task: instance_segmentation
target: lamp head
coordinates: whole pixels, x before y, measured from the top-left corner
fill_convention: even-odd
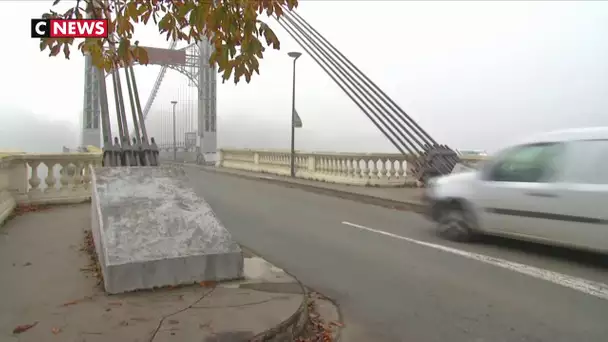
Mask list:
[[[288,56],[289,56],[295,59],[299,58],[302,54],[303,53],[297,52],[288,52]]]
[[[177,104],[177,101],[172,101],[170,102],[174,105]]]

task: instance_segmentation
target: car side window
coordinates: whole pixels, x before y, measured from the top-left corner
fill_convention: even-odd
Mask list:
[[[553,180],[558,170],[557,165],[558,160],[563,154],[563,143],[539,143],[514,147],[501,155],[491,168],[488,174],[487,180],[501,182],[548,182]]]
[[[568,161],[564,176],[562,180],[569,183],[588,184],[608,184],[608,140],[582,140],[568,143]]]

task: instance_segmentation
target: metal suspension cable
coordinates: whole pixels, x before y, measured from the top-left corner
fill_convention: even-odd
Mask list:
[[[113,86],[114,100],[116,107],[116,112],[119,134],[119,141],[122,143],[124,140],[124,129],[121,112],[122,108],[121,107],[118,99],[121,95],[118,90],[116,72],[117,71],[113,70],[111,72]]]
[[[164,142],[165,146],[166,147],[170,146],[170,142],[171,138],[170,139],[171,121],[171,115],[170,111],[167,111],[166,106],[163,102],[161,105],[162,111],[163,116],[164,114],[165,120],[165,138]]]
[[[149,139],[147,131],[145,124],[145,117],[142,112],[138,89],[134,71],[133,66],[129,64],[128,68],[130,71],[131,80],[133,87],[134,96],[138,117],[140,123],[140,127],[143,138],[146,143],[149,143]]]
[[[99,68],[95,68],[96,76],[97,80],[99,83],[99,90],[101,113],[101,124],[103,132],[103,136],[104,148],[108,145],[112,143],[112,131],[110,122],[109,117],[108,98],[107,93],[107,87],[105,77],[105,71]]]
[[[126,116],[126,111],[121,83],[120,75],[117,69],[116,72],[116,83],[118,87],[117,91],[118,91],[119,95],[118,100],[120,104],[120,108],[121,110],[119,114],[123,122],[123,141],[121,141],[121,145],[125,143],[130,144],[128,128],[128,124]]]
[[[411,133],[414,131],[415,133],[416,126],[414,126],[402,117],[399,117],[398,113],[396,113],[388,106],[386,101],[373,88],[369,90],[369,83],[371,83],[375,86],[371,81],[363,79],[364,84],[367,86],[368,90],[362,90],[362,92],[367,93],[371,95],[375,103],[383,107],[383,110],[388,110],[388,113],[384,112],[393,120],[390,120],[393,126],[396,122],[398,126],[402,128],[401,133],[406,136],[410,138],[409,141],[411,145],[413,140],[415,143],[414,151],[419,152],[413,155],[419,157],[421,153],[423,154],[426,149],[432,142],[427,140],[425,142],[424,136],[421,137]],[[341,58],[342,63],[348,67],[350,72],[346,73],[350,75],[359,76],[358,78],[361,82],[362,79],[361,76],[354,72],[353,68],[349,64],[353,64],[345,58]],[[325,48],[317,46],[318,49],[327,53],[328,46],[325,43]],[[289,21],[294,16],[290,16],[290,13],[285,15]],[[404,128],[401,123],[405,123],[409,128],[409,130]],[[314,41],[312,37],[306,35],[309,40]],[[378,98],[385,105],[383,106],[379,103]],[[317,35],[324,39],[317,31]],[[446,164],[442,161],[439,161],[440,164]],[[370,90],[376,97],[370,94]],[[334,59],[336,57],[335,52],[333,55]],[[335,61],[332,57],[328,57],[335,62]],[[304,31],[301,26],[300,28],[303,32]],[[364,74],[363,78],[367,78]],[[359,71],[361,75],[362,73]],[[300,26],[300,25],[294,24]]]
[[[160,106],[159,116],[160,114],[162,124],[161,127],[161,138],[160,142],[163,147],[165,146],[166,140],[166,136],[167,122],[164,110],[164,106],[162,103]]]
[[[168,66],[163,65],[157,77],[143,110],[143,115],[144,121],[147,116],[152,106],[161,84],[164,77],[167,71]],[[171,41],[168,50],[174,50],[177,44],[177,41]]]
[[[129,99],[130,106],[132,115],[133,125],[134,126],[136,142],[141,144],[141,139],[140,132],[137,115],[137,111],[136,111],[134,98],[133,91],[130,78],[129,68],[125,68],[125,72],[126,76],[127,84]]]
[[[186,125],[185,131],[190,133],[191,129],[191,113],[190,108],[191,110],[190,101],[190,96],[191,90],[189,86],[186,89],[186,98],[185,117],[185,127]]]
[[[192,97],[192,88],[190,88],[188,94],[188,105],[187,109],[188,117],[188,132],[192,132],[193,130],[193,124]]]
[[[351,73],[347,72],[341,65],[337,63],[335,59],[327,53],[327,50],[322,48],[311,36],[306,33],[300,25],[289,17],[285,16],[286,20],[290,23],[292,27],[299,31],[299,33],[313,45],[317,52],[323,55],[326,59],[325,63],[330,63],[333,67],[338,69],[340,74],[346,77],[348,80],[343,82],[348,83],[350,82],[367,101],[384,120],[380,119],[386,126],[389,126],[399,133],[394,133],[399,141],[406,146],[406,149],[411,153],[419,148],[418,147],[410,135],[405,127],[401,123],[388,113],[385,109],[381,108],[381,104],[370,92],[365,90],[359,81],[354,78]]]
[[[305,27],[317,37],[330,52],[349,68],[350,72],[358,76],[373,93],[382,100],[385,105],[388,103],[388,109],[393,111],[393,116],[402,120],[410,129],[415,134],[410,134],[419,144],[419,150],[423,153],[429,147],[440,147],[446,149],[450,149],[444,145],[438,145],[436,141],[425,131],[408,115],[385,93],[359,69],[333,45],[296,12],[286,11],[286,16],[290,18],[295,18],[301,25]],[[457,155],[452,156],[447,156],[447,164],[451,164],[459,162]],[[444,167],[446,164],[442,159],[438,162]]]
[[[310,31],[331,51],[353,72],[359,75],[374,94],[388,102],[390,105],[412,130],[418,133],[423,139],[424,143],[432,145],[436,145],[438,143],[425,131],[404,111],[372,81],[358,68],[332,44],[298,14],[298,13],[290,11],[285,11],[286,16],[295,18],[299,23]]]
[[[165,122],[163,113],[160,111],[157,110],[154,112],[156,116],[158,116],[160,122],[158,139],[159,146],[162,146],[164,142],[164,130]]]
[[[332,69],[332,73],[318,57],[316,52],[313,52],[308,43],[299,38],[296,31],[285,23],[281,19],[277,19],[277,21],[281,26],[315,61],[324,71],[349,97],[363,112],[370,120],[402,154],[406,154],[404,148],[394,140],[392,135],[387,133],[385,129],[374,119],[377,115],[372,116],[369,111],[370,111],[369,106],[362,101],[361,97],[353,91],[349,85],[344,85],[335,78],[344,79],[339,75],[335,75]],[[394,132],[388,127],[388,128],[394,136]]]
[[[183,83],[179,82],[178,92],[177,99],[178,99],[178,103],[176,106],[176,114],[177,136],[177,145],[181,147],[182,146],[182,142],[181,140],[183,128],[182,121],[182,114],[181,116],[182,111],[181,109],[183,106]]]
[[[440,174],[449,173],[459,160],[458,155],[454,153],[447,146],[439,145],[423,130],[396,104],[332,45],[327,52],[329,42],[315,30],[317,40],[321,37],[322,43],[327,42],[324,49],[312,38],[290,14],[291,12],[286,9],[284,17],[277,21],[308,53],[312,55],[311,50],[315,50],[313,58],[332,79],[359,107],[400,152],[404,153],[401,147],[405,147],[412,156],[416,157],[414,164],[423,167],[429,167]],[[393,136],[393,138],[382,129],[379,125],[345,89],[327,69],[327,62],[319,54],[323,55],[329,60],[330,68],[346,86],[375,116]],[[374,99],[374,103],[381,106],[378,99],[384,103],[383,109],[389,112],[381,110],[374,104],[375,109],[380,111],[380,115],[388,121],[388,123],[379,118],[377,114],[370,108],[369,103],[365,103],[350,86],[355,86],[369,102],[369,94]],[[395,143],[395,133],[390,127],[402,133],[401,137],[408,141],[413,150],[407,146],[400,146]],[[335,61],[336,51],[341,56],[337,57],[351,72],[346,72],[342,66]],[[367,87],[367,91],[362,89],[361,84],[353,78],[353,74],[360,82],[363,77],[363,82]],[[346,82],[340,75],[348,74],[350,83]],[[411,129],[409,131],[403,127],[403,122]],[[314,30],[310,25],[304,22],[310,29]],[[403,144],[402,140],[397,135],[397,139]],[[335,71],[336,66],[342,73]],[[333,56],[328,55],[333,51]],[[321,64],[321,59],[325,64]],[[370,94],[370,89],[374,96]],[[425,158],[425,162],[420,158]],[[418,164],[422,162],[427,164]]]

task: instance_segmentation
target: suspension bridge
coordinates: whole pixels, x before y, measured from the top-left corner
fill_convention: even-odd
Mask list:
[[[383,168],[385,160],[428,162],[433,172],[446,173],[457,159],[466,159],[435,140],[366,76],[297,13],[287,13],[278,23],[351,99],[401,154],[297,153],[295,178],[287,177],[292,156],[287,152],[224,150],[217,157],[223,169],[190,165],[183,168],[191,176],[186,184],[205,199],[236,240],[298,277],[303,283],[338,301],[344,320],[343,341],[456,341],[489,340],[604,341],[608,333],[605,322],[608,275],[600,257],[552,248],[539,248],[528,244],[489,239],[480,244],[452,245],[429,233],[428,221],[409,211],[415,202],[407,195],[420,190],[403,188],[401,170]],[[185,46],[170,42],[166,48],[149,48],[152,63],[158,71],[153,84],[144,85],[136,75],[145,67],[132,67],[105,74],[96,69],[86,59],[82,145],[102,147],[108,166],[155,165],[162,158],[212,160],[218,150],[216,140],[223,128],[217,126],[217,73],[207,62],[212,47],[206,42]],[[45,320],[40,318],[45,311],[31,310],[33,299],[42,304],[66,302],[70,309],[92,307],[76,303],[78,277],[62,277],[73,251],[61,237],[91,224],[89,205],[32,213],[9,222],[0,238],[6,289],[4,301],[21,320],[9,322],[10,314],[1,318],[8,337],[14,325],[41,321],[20,337],[38,341],[52,332],[65,337],[71,327],[86,328],[96,316],[88,315],[85,325],[73,314],[59,317],[62,331],[53,327],[56,311]],[[90,166],[98,166],[98,153],[12,154],[0,159],[0,224],[18,205],[77,203],[92,198]],[[107,324],[107,332],[142,327],[153,329],[157,323],[146,319],[127,326]],[[170,333],[180,334],[185,321],[180,318]],[[45,265],[61,265],[61,272],[45,269]],[[112,309],[113,317],[122,317],[119,309]],[[201,311],[209,318],[210,306]],[[50,172],[39,174],[39,165]],[[100,318],[107,323],[107,309]],[[76,234],[73,243],[78,244],[81,238]],[[142,172],[154,168],[136,168]],[[255,318],[267,320],[261,313]],[[211,320],[204,328],[211,330]]]
[[[120,70],[111,71],[113,92],[106,89],[105,80],[107,76],[92,66],[88,58],[85,67],[85,91],[83,117],[82,145],[102,146],[110,155],[120,155],[124,164],[126,156],[137,150],[144,154],[151,149],[162,158],[172,152],[175,158],[188,161],[213,160],[217,147],[217,71],[208,61],[213,48],[206,40],[180,48],[172,41],[167,49],[148,48],[150,63],[162,66],[144,106],[140,102],[136,82],[132,66],[125,68],[123,76]],[[449,173],[459,161],[457,153],[437,142],[371,80],[332,44],[297,13],[286,10],[284,16],[276,21],[327,74],[360,109],[399,152],[410,157],[416,166],[413,170],[421,180],[437,174]],[[163,85],[168,79],[181,86],[164,91]],[[131,103],[132,119],[127,116],[126,97]],[[128,96],[124,93],[123,77],[128,85]],[[115,109],[110,107],[109,102],[116,103]],[[136,157],[124,165],[131,165]],[[178,84],[177,77],[183,77]],[[140,163],[145,164],[143,156]],[[112,132],[116,132],[112,140]]]

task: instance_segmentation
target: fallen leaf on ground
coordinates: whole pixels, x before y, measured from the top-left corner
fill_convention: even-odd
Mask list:
[[[203,281],[199,283],[201,287],[215,287],[217,283],[218,282],[212,281]]]
[[[61,306],[65,307],[77,304],[83,301],[92,299],[92,297],[88,296],[85,297],[80,299],[69,301],[65,303],[64,302]]]
[[[16,207],[13,213],[16,216],[22,215],[26,213],[35,212],[36,212],[48,209],[48,206],[28,205],[23,205]]]
[[[147,318],[135,317],[133,318],[129,319],[133,321],[144,322],[151,320]]]
[[[29,266],[33,264],[31,262],[27,262],[23,264],[24,268],[26,266]]]
[[[344,325],[343,323],[335,321],[333,321],[329,323],[331,324],[329,325],[333,325],[339,327],[343,327]]]
[[[64,306],[69,306],[77,304],[80,301],[76,300],[72,300],[74,301],[70,301],[63,304],[62,305],[62,306],[66,307]]]
[[[169,320],[168,323],[170,324],[174,324],[172,325],[177,324],[180,322],[177,320]]]
[[[13,334],[19,334],[24,332],[32,328],[38,324],[38,322],[35,322],[31,324],[19,325],[13,329]]]
[[[54,334],[59,334],[61,332],[61,328],[55,328],[57,327],[53,328],[52,327],[51,332]]]

